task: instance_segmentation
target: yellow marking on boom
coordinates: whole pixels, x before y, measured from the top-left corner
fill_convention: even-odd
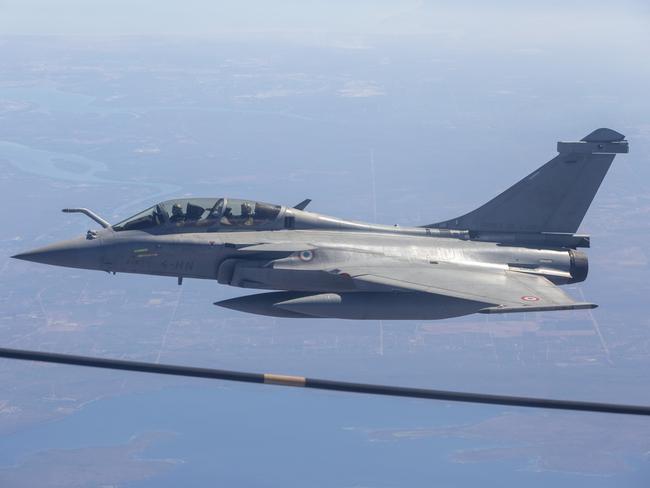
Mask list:
[[[299,376],[284,375],[274,374],[264,374],[264,384],[272,384],[290,386],[297,386],[304,387],[306,383],[306,378]]]

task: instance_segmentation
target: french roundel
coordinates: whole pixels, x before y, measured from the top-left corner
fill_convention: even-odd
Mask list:
[[[299,253],[299,259],[302,261],[307,262],[312,260],[314,256],[313,252],[309,250],[304,250]]]
[[[535,302],[540,300],[539,297],[533,296],[523,296],[522,295],[521,300],[529,302]]]

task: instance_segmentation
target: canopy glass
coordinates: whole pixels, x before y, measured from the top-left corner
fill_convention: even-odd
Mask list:
[[[195,198],[170,200],[160,203],[112,226],[114,231],[143,230],[153,231],[157,229],[173,232],[175,228],[193,228],[191,231],[209,231],[245,229],[252,229],[266,226],[276,220],[281,210],[281,206],[246,200],[218,198]],[[190,231],[190,229],[184,229],[181,231]]]

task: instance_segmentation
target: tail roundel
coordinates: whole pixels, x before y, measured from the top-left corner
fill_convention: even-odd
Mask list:
[[[558,142],[557,149],[560,154],[482,206],[462,216],[449,220],[425,226],[426,227],[466,230],[478,232],[535,233],[575,233],[584,217],[616,154],[628,152],[628,144],[623,135],[611,129],[603,128],[594,131],[577,142]]]

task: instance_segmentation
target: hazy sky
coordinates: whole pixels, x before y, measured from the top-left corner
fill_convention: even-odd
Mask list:
[[[312,38],[335,33],[354,36],[383,35],[422,35],[451,34],[461,39],[467,37],[477,44],[484,40],[512,42],[523,34],[531,42],[537,39],[578,42],[601,29],[606,29],[610,42],[626,44],[647,37],[650,24],[650,7],[646,0],[623,0],[618,2],[576,1],[569,3],[557,0],[538,2],[539,6],[510,0],[491,2],[488,8],[484,2],[463,0],[452,2],[407,0],[401,1],[378,0],[374,1],[292,0],[273,2],[262,0],[240,0],[233,2],[202,0],[167,1],[151,0],[0,0],[0,34],[133,35],[172,34],[210,36],[243,35],[263,33],[281,36]]]
[[[647,373],[650,368],[649,265],[650,99],[650,0],[565,1],[263,0],[0,0],[0,208],[20,209],[4,213],[0,242],[0,335],[7,346],[188,364],[447,389],[650,404]],[[0,369],[0,434],[0,462],[0,486],[26,485],[69,484],[86,474],[88,486],[128,484],[161,487],[220,485],[351,486],[444,486],[473,487],[494,479],[505,487],[646,486],[650,476],[648,423],[642,419],[513,410],[496,407],[426,403],[148,377],[80,368],[46,368],[5,361]],[[352,219],[415,226],[448,219],[476,208],[553,157],[557,140],[577,140],[598,127],[611,127],[627,135],[631,153],[617,157],[580,231],[592,235],[589,279],[568,292],[601,306],[595,311],[460,318],[436,323],[278,319],[246,315],[211,305],[216,301],[252,293],[206,280],[186,280],[181,288],[174,278],[86,272],[10,260],[9,255],[85,233],[92,221],[59,213],[63,207],[87,206],[116,222],[163,199],[187,196],[237,196],[290,205],[312,197],[311,210]],[[132,440],[145,433],[177,433],[140,454]],[[182,460],[150,480],[133,479],[161,460]]]

